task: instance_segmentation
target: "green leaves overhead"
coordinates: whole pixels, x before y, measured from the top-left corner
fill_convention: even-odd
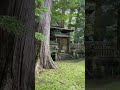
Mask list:
[[[41,14],[41,13],[46,12],[48,12],[48,9],[45,7],[41,7],[43,8],[35,8],[35,15],[39,17]]]
[[[35,0],[35,6],[36,4],[35,8],[35,12],[36,20],[35,18],[36,22],[39,22],[42,17],[41,18],[42,13],[46,12],[51,13],[47,7],[41,5],[44,3],[44,0]]]
[[[79,43],[77,42],[82,42],[84,38],[85,21],[85,0],[54,0],[53,4],[52,13],[52,22],[57,22],[58,24],[62,22],[60,21],[64,21],[64,26],[67,27],[74,29],[75,29],[74,34],[71,34],[72,39],[73,37],[72,41],[76,42]]]
[[[65,25],[68,25],[68,19],[71,18],[76,18],[78,14],[78,8],[82,9],[80,11],[80,13],[83,17],[84,10],[85,12],[84,8],[85,4],[85,0],[54,0],[53,4],[52,13],[52,19],[53,21],[60,22],[62,20],[63,20],[65,21]],[[72,14],[71,12],[72,9]],[[72,21],[74,21],[73,19]]]
[[[54,0],[53,4],[52,13],[52,19],[56,19],[57,21],[66,20],[71,16],[70,13],[69,13],[71,8],[74,8],[78,6],[78,4],[73,0]],[[65,13],[66,14],[63,14],[63,10]],[[75,15],[75,14],[74,13],[74,15]]]
[[[70,35],[74,38],[74,42],[81,42],[81,39],[82,41],[84,36],[85,22],[85,0],[53,0],[52,8],[52,12],[51,19],[52,17],[51,21],[52,20],[51,22],[54,22],[61,26],[61,23],[64,23],[64,26],[67,27],[74,29],[75,29],[75,30],[74,34]],[[44,0],[36,0],[36,6],[35,13],[37,22],[39,22],[42,17],[41,18],[42,14],[42,13],[47,12],[49,13],[49,10],[45,7],[43,6],[45,5],[41,5],[44,3]],[[37,33],[36,36],[37,34],[37,39],[44,38],[43,36],[42,38],[42,35]]]
[[[38,4],[39,5],[45,2],[43,1],[45,0],[35,0],[36,6]]]

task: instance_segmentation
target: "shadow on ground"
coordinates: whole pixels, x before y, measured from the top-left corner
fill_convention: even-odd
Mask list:
[[[85,60],[84,58],[80,58],[80,59],[68,60],[57,60],[60,62],[73,63],[78,63]]]
[[[111,79],[107,80],[87,80],[86,83],[86,90],[120,90],[120,79]]]

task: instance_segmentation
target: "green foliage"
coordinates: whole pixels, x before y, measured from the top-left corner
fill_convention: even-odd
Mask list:
[[[41,8],[36,8],[35,10],[35,14],[36,16],[40,16],[42,12],[48,12],[48,9],[45,7]]]
[[[52,15],[52,22],[61,23],[61,21],[65,21],[65,27],[68,27],[69,26],[75,29],[74,35],[73,33],[71,37],[74,39],[71,39],[75,42],[79,42],[81,43],[82,41],[82,44],[84,40],[84,36],[85,22],[85,0],[53,0]],[[49,10],[41,4],[45,3],[44,2],[44,0],[37,0],[35,1],[36,3],[36,10],[35,8],[36,21],[39,22],[42,17],[41,18],[42,14],[42,13],[47,12],[49,12]],[[81,30],[80,31],[76,29],[81,28]],[[71,22],[69,22],[69,20],[71,17]],[[63,11],[66,13],[61,12]]]
[[[78,0],[78,4],[79,2],[80,7],[77,8],[76,15],[77,13],[76,18],[76,22],[74,24],[75,28],[74,37],[73,35],[74,39],[74,42],[77,43],[82,43],[83,45],[84,41],[84,37],[85,23],[85,0]]]
[[[39,5],[44,3],[44,0],[35,0],[36,6],[38,4]]]
[[[45,41],[46,39],[46,38],[42,33],[36,32],[35,33],[35,38],[39,41]]]
[[[36,22],[39,22],[41,18],[41,14],[45,12],[49,12],[48,8],[41,5],[44,3],[44,0],[35,0],[35,6],[36,4],[35,8],[35,12],[36,20],[35,18]]]
[[[75,29],[74,34],[71,34],[72,39],[71,40],[71,41],[83,43],[84,39],[85,22],[85,0],[54,0],[53,4],[52,13],[52,22],[62,23],[61,22],[61,21],[65,21],[65,27],[70,27],[74,29]],[[81,28],[81,30],[77,30],[80,28]],[[66,13],[61,12],[63,11]]]
[[[43,72],[39,75],[35,74],[37,75],[36,78],[35,86],[35,90],[85,90],[85,64],[84,60],[63,60],[65,61],[60,61],[54,62],[60,67],[56,70],[46,70],[42,71],[44,70],[40,71]]]
[[[26,31],[27,30],[21,21],[17,20],[17,18],[8,16],[0,16],[0,28],[4,29],[2,30],[8,30],[6,31],[11,32],[15,34],[15,35],[19,35],[19,36],[23,35]]]
[[[27,29],[22,23],[21,21],[17,20],[17,18],[8,16],[0,16],[0,28],[4,29],[2,30],[8,30],[6,31],[11,32],[18,36],[21,36],[26,33]],[[40,41],[45,41],[46,40],[45,36],[41,33],[37,32],[35,32],[35,38]]]
[[[65,21],[70,18],[72,17],[72,18],[76,16],[77,15],[76,11],[79,6],[81,8],[84,2],[83,1],[85,0],[54,0],[52,11],[53,15],[52,13],[52,19],[55,20],[59,21],[64,20]],[[70,13],[70,9],[74,10],[73,11],[73,13]],[[62,10],[65,11],[65,14],[62,13]]]

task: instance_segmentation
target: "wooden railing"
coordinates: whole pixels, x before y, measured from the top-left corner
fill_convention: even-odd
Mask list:
[[[85,52],[86,56],[85,57],[87,62],[86,63],[86,70],[88,74],[88,76],[90,76],[95,77],[95,78],[100,76],[103,77],[107,78],[108,76],[113,77],[117,77],[120,73],[119,69],[120,67],[120,57],[119,53],[117,49],[116,43],[110,42],[94,42],[96,41],[92,42],[91,41],[89,42],[85,42],[85,47],[86,51],[85,49],[86,54]]]
[[[116,47],[115,43],[111,42],[107,42],[97,41],[87,41],[89,42],[85,42],[85,47],[86,57],[91,58],[97,57],[100,58],[106,58],[117,57],[117,45]]]

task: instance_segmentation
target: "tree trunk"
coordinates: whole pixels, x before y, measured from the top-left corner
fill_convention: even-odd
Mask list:
[[[78,13],[77,14],[76,21],[75,30],[78,30],[76,29],[80,26],[76,25],[79,23],[79,19],[80,15],[79,17],[80,11],[82,9],[78,8],[77,9]],[[76,32],[76,33],[77,33],[78,32]]]
[[[2,5],[4,5],[1,9],[0,11],[4,11],[2,12],[4,13],[0,12],[0,15],[6,15],[13,16],[18,18],[18,20],[21,20],[25,26],[26,26],[28,30],[26,34],[21,37],[18,37],[1,29],[0,34],[0,42],[1,40],[0,47],[0,84],[0,90],[34,90],[35,88],[34,70],[35,63],[34,56],[34,0],[6,0],[9,2],[7,3],[0,3]],[[5,0],[1,0],[3,1]]]
[[[65,13],[65,8],[64,8],[66,3],[67,2],[63,0],[62,3],[62,14],[64,17]],[[65,24],[65,21],[63,20],[61,20],[59,24],[60,27],[63,28],[64,28]]]
[[[120,55],[120,8],[118,11],[118,15],[117,28],[117,44],[118,56]]]
[[[79,20],[80,8],[77,8],[78,14],[77,12],[76,22],[74,34],[74,40],[75,43],[79,43],[79,42],[76,37],[75,39],[76,36],[77,38],[78,31],[76,30],[80,27],[77,25],[79,22]]]
[[[38,31],[39,31],[45,35],[46,39],[46,41],[42,41],[41,43],[40,52],[40,65],[43,67],[41,68],[49,69],[53,69],[57,68],[54,64],[54,63],[51,57],[50,50],[50,45],[49,47],[50,41],[50,23],[51,19],[50,12],[45,12],[46,13],[42,13],[42,20],[40,22]],[[50,11],[51,11],[52,4],[52,0],[44,0],[44,2],[43,7],[47,7],[49,10]]]
[[[72,17],[70,17],[69,20],[68,29],[72,29],[71,28]],[[72,7],[70,10],[70,14],[73,14],[74,9]]]
[[[103,33],[104,35],[103,31],[104,32],[102,29],[102,7],[101,9],[102,1],[100,0],[96,0],[96,5],[95,18],[95,25],[94,38],[95,41],[103,41],[103,36],[104,38]]]

